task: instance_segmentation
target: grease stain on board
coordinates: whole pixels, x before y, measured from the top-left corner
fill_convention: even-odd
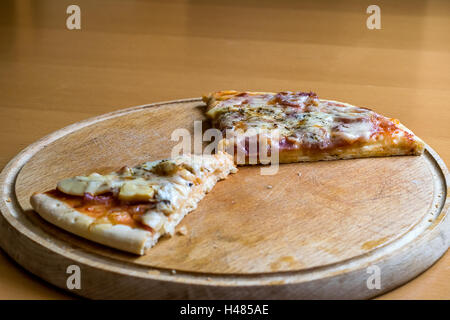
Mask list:
[[[283,256],[274,262],[270,264],[270,267],[272,271],[277,271],[283,269],[292,269],[296,267],[300,267],[301,263],[297,261],[294,257],[290,256]]]
[[[389,238],[390,237],[385,237],[375,240],[368,241],[364,243],[361,247],[364,250],[370,250],[381,245],[386,242]]]

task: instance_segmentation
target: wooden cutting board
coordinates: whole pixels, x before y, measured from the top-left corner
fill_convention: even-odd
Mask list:
[[[53,188],[58,180],[70,176],[98,172],[104,173],[121,167],[170,156],[171,150],[180,141],[170,141],[174,129],[184,128],[193,133],[194,121],[203,121],[203,129],[209,128],[203,114],[204,106],[200,99],[189,99],[136,107],[108,114],[71,125],[36,142],[17,155],[4,169],[0,177],[1,191],[0,244],[11,257],[34,274],[66,290],[68,265],[78,265],[81,269],[81,289],[73,290],[76,294],[92,298],[257,298],[283,299],[314,298],[368,298],[390,290],[413,278],[434,263],[448,249],[450,233],[448,189],[449,174],[443,162],[429,146],[423,156],[362,159],[281,165],[276,175],[261,175],[259,166],[241,167],[238,173],[219,183],[181,223],[188,230],[187,234],[163,239],[144,256],[140,257],[105,247],[77,237],[47,223],[31,210],[28,197],[35,191],[43,191]],[[366,282],[372,283],[379,270],[381,288],[369,288]]]

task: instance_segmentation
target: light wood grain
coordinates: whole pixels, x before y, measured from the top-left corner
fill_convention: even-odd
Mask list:
[[[242,167],[239,173],[220,183],[182,223],[189,234],[161,241],[144,256],[138,257],[101,246],[65,232],[47,223],[31,210],[29,199],[32,192],[49,190],[61,178],[95,171],[106,172],[120,167],[169,156],[175,143],[168,140],[175,129],[184,128],[193,133],[194,121],[205,122],[204,106],[199,98],[139,107],[112,113],[75,124],[54,133],[30,146],[10,162],[0,176],[2,186],[0,228],[4,236],[0,239],[2,247],[25,268],[62,288],[66,288],[66,267],[74,263],[82,268],[83,286],[77,293],[90,298],[264,298],[290,299],[305,298],[368,298],[389,290],[415,276],[427,268],[447,250],[450,236],[449,204],[446,193],[448,172],[440,158],[428,146],[424,156],[362,159],[281,165],[276,175],[261,175],[258,166]],[[380,289],[370,290],[367,286],[367,267],[375,265],[381,269],[382,283]]]
[[[4,165],[22,149],[44,135],[74,122],[124,107],[158,101],[197,96],[205,92],[226,88],[242,90],[262,90],[311,89],[324,98],[331,98],[371,107],[380,112],[400,119],[437,151],[445,162],[450,162],[450,139],[448,127],[450,112],[447,102],[450,98],[449,57],[449,3],[445,1],[377,2],[382,10],[382,30],[370,31],[365,28],[366,8],[371,2],[351,1],[339,2],[247,1],[219,3],[202,1],[126,1],[76,1],[82,9],[82,31],[68,31],[65,27],[67,1],[3,1],[0,5],[0,99],[0,165]],[[447,253],[435,266],[401,289],[387,294],[388,298],[450,298],[450,258]],[[0,255],[0,262],[6,271],[0,274],[0,298],[60,296],[12,265],[8,259]]]
[[[189,236],[162,241],[141,259],[97,246],[96,252],[100,254],[106,252],[114,257],[142,265],[193,272],[241,274],[301,270],[327,265],[353,258],[400,237],[425,217],[438,194],[434,187],[435,179],[431,173],[426,157],[397,157],[282,165],[276,175],[260,175],[260,166],[242,167],[238,174],[217,185],[212,193],[202,201],[198,209],[181,223],[189,229]],[[184,127],[193,134],[194,121],[206,122],[201,101],[178,103],[141,109],[95,123],[64,136],[39,151],[22,168],[16,180],[15,189],[18,200],[24,211],[31,210],[29,199],[33,192],[51,190],[60,179],[70,176],[117,170],[125,164],[130,166],[171,156],[172,147],[180,141],[170,141],[171,132]],[[64,234],[66,240],[75,241],[82,246],[90,246],[90,242],[71,240]],[[61,232],[56,229],[51,233],[60,238]]]

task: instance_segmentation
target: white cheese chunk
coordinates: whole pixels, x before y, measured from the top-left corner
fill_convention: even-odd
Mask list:
[[[162,213],[158,211],[152,211],[154,210],[146,212],[141,219],[142,223],[148,226],[157,231],[159,231],[167,220],[167,217]]]
[[[125,201],[146,201],[152,199],[155,193],[155,191],[145,180],[141,179],[133,179],[135,180],[126,181],[121,187],[118,196],[119,199]]]

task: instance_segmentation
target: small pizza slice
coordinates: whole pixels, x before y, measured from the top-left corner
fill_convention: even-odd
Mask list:
[[[424,142],[397,120],[385,117],[369,109],[329,100],[321,100],[312,92],[282,92],[276,93],[254,92],[221,91],[202,97],[207,106],[206,114],[214,127],[220,130],[225,138],[218,145],[236,158],[240,154],[244,155],[243,162],[236,161],[240,164],[264,163],[260,159],[261,154],[269,156],[276,147],[280,163],[357,158],[402,155],[421,155],[424,149]],[[252,142],[256,141],[257,146],[252,148]],[[267,143],[261,144],[261,137]]]
[[[44,193],[35,193],[31,198],[31,205],[44,219],[57,226],[84,238],[118,249],[142,255],[157,242],[164,233],[173,235],[175,228],[185,215],[196,208],[198,203],[213,187],[218,181],[237,171],[231,156],[222,152],[215,155],[183,155],[172,159],[149,162],[132,168],[124,167],[119,171],[104,175],[94,173],[88,176],[78,176],[60,181],[55,189]]]

